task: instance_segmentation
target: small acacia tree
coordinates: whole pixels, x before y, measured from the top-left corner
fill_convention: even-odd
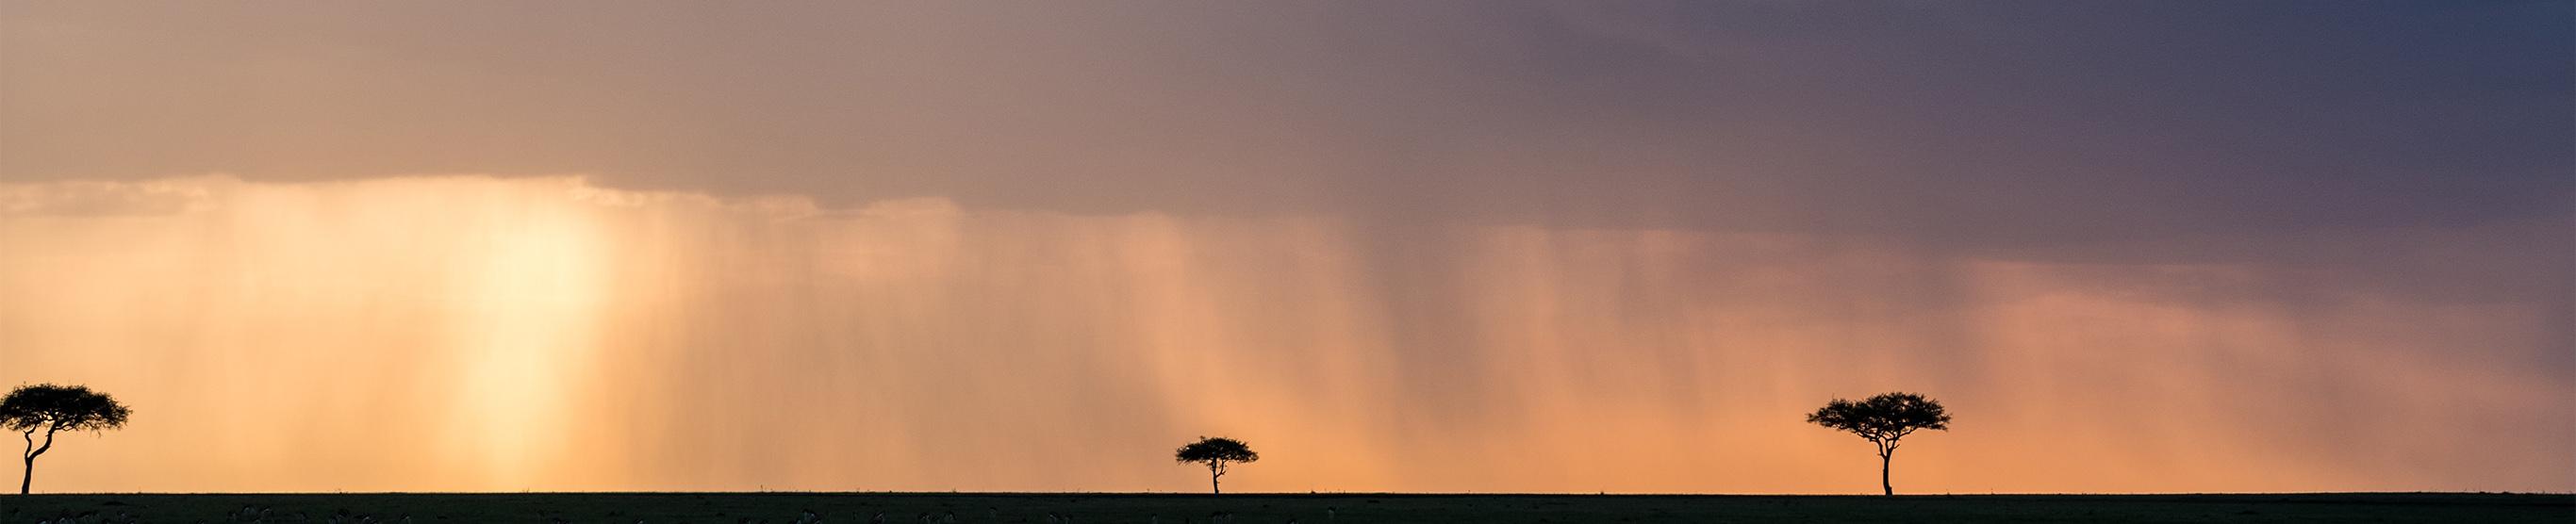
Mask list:
[[[95,392],[83,386],[59,386],[52,383],[18,387],[0,402],[0,427],[21,432],[28,448],[21,454],[25,466],[22,475],[21,494],[30,493],[33,465],[36,458],[50,449],[56,433],[62,431],[99,431],[121,428],[130,416],[130,410],[106,394]],[[46,435],[42,446],[37,445],[34,435],[40,428]]]
[[[1257,461],[1260,457],[1243,442],[1225,437],[1201,437],[1198,441],[1182,446],[1176,451],[1175,458],[1178,463],[1203,463],[1210,469],[1212,494],[1222,494],[1218,479],[1225,474],[1229,463],[1248,463]]]
[[[1855,402],[1837,398],[1807,417],[1808,422],[1855,434],[1873,443],[1882,462],[1882,494],[1893,495],[1892,485],[1889,480],[1889,464],[1901,438],[1919,430],[1946,430],[1951,418],[1938,402],[1918,394],[1897,392],[1878,395],[1863,401]]]

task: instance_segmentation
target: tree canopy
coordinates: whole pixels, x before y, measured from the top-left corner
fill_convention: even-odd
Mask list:
[[[1202,437],[1200,440],[1183,446],[1176,451],[1175,460],[1184,463],[1245,463],[1254,462],[1259,459],[1258,453],[1250,449],[1246,443],[1233,439],[1221,437]]]
[[[1807,417],[1810,423],[1855,434],[1892,450],[1894,441],[1919,430],[1946,430],[1951,418],[1937,401],[1912,393],[1897,392],[1878,395],[1858,402],[1837,398]]]
[[[122,428],[132,411],[106,394],[93,391],[84,386],[61,386],[50,383],[16,388],[4,399],[0,399],[0,427],[24,433],[40,429],[48,431],[97,431]]]

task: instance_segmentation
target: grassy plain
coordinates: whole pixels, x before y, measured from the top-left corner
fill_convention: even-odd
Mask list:
[[[437,523],[796,523],[810,512],[822,522],[915,524],[934,523],[1361,524],[1411,522],[1544,523],[2098,522],[2139,523],[2302,522],[2576,522],[2576,494],[2393,493],[2337,494],[1854,496],[1359,494],[1229,494],[1225,496],[1153,494],[798,493],[539,493],[535,494],[136,494],[0,495],[0,523],[36,522],[74,516],[78,522],[326,522]]]

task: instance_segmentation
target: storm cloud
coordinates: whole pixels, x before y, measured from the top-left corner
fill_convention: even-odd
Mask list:
[[[8,7],[0,53],[0,176],[21,180],[227,173],[262,181],[441,173],[588,174],[610,187],[815,196],[830,205],[929,195],[980,207],[1099,213],[1323,213],[1511,223],[1868,232],[1988,246],[2217,232],[2288,234],[2327,228],[2474,225],[2507,219],[2567,220],[2576,93],[2569,6],[2555,2],[2372,4],[2281,2],[2116,5],[2052,2],[1923,3],[1301,3],[1284,5],[792,3],[754,10],[686,3],[371,2],[264,6],[128,6],[21,1]]]

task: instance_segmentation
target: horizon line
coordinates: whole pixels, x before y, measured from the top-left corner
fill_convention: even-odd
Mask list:
[[[789,491],[773,490],[745,491],[559,491],[353,491],[125,492],[80,492],[5,494],[15,496],[212,495],[287,495],[291,496],[314,495],[896,495],[919,496],[1205,496],[1213,497],[1320,496],[1528,496],[1743,497],[1995,497],[2018,496],[2189,496],[2386,495],[2555,495],[2576,496],[2576,491],[2255,491],[2229,492],[2043,492],[1931,493],[1902,493],[1891,495],[1871,493],[1701,493],[1679,492],[1376,492],[1354,491],[1252,492],[1213,494],[1203,492],[1099,491]]]

